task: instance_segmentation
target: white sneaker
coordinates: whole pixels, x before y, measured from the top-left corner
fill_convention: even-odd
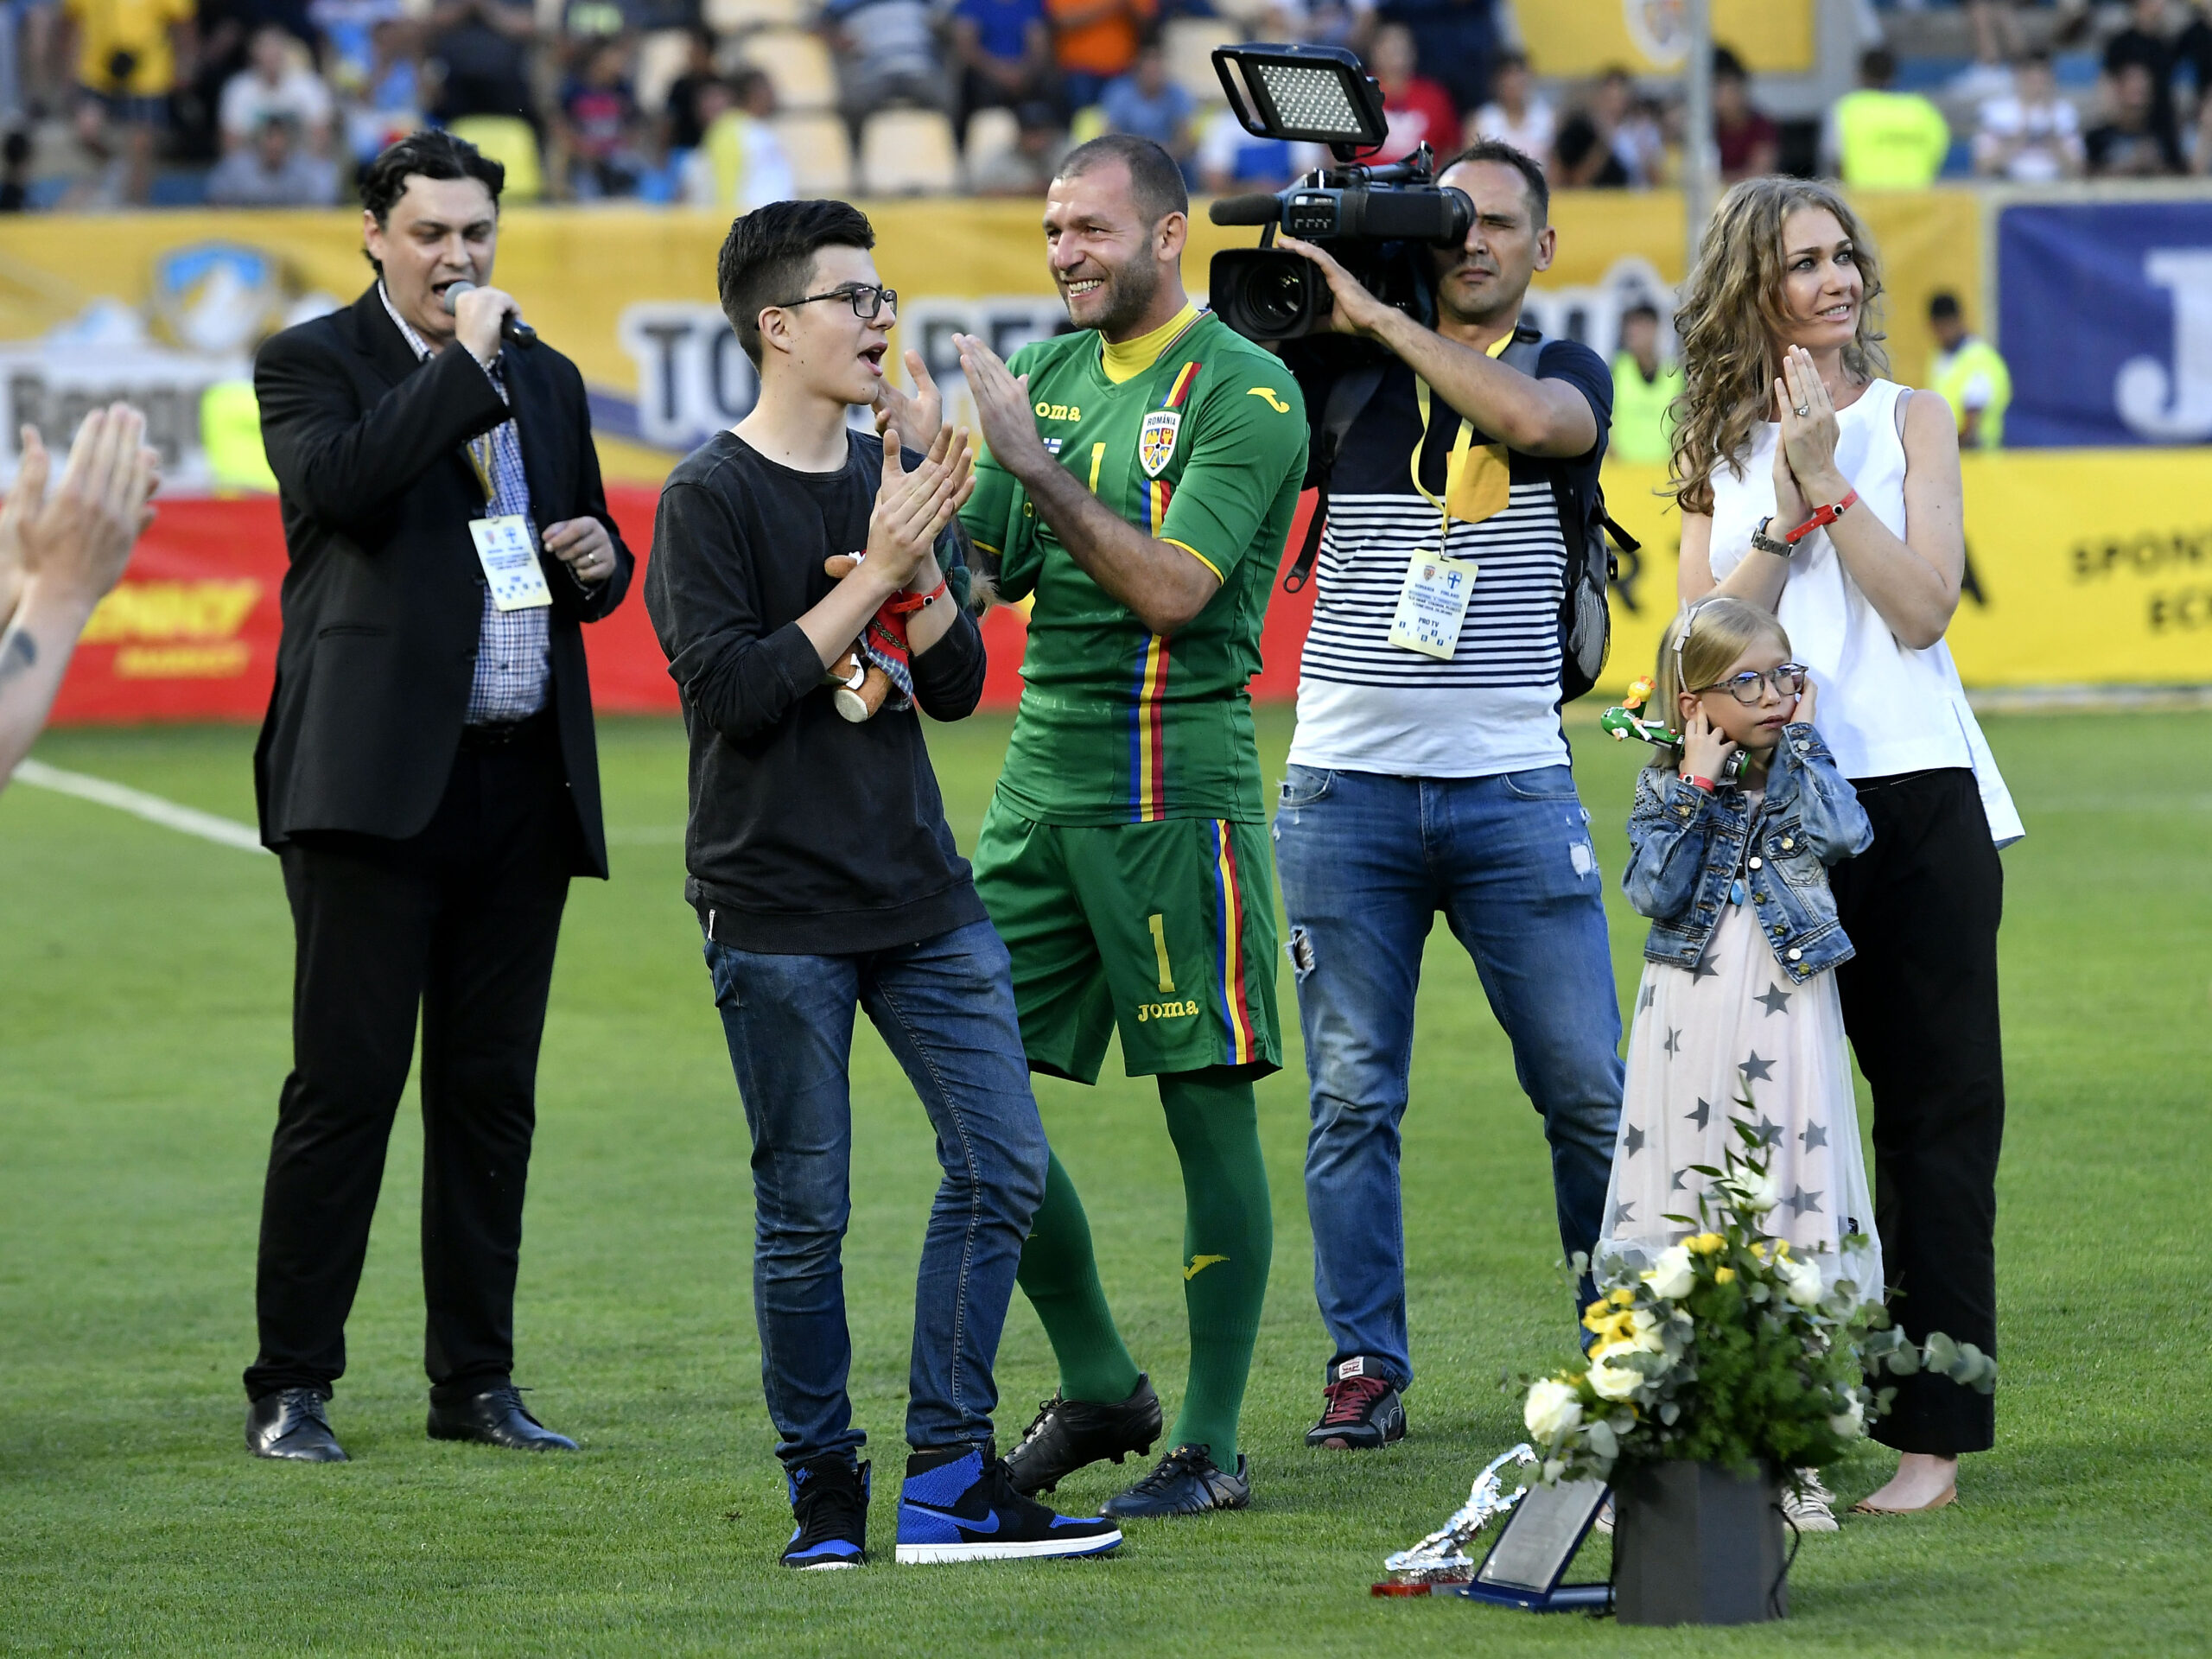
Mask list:
[[[1796,1484],[1784,1486],[1782,1499],[1783,1512],[1800,1533],[1833,1533],[1840,1529],[1831,1508],[1834,1496],[1824,1486],[1816,1470],[1806,1469],[1796,1471]]]
[[[1615,1501],[1613,1496],[1609,1492],[1604,1500],[1599,1513],[1593,1522],[1593,1530],[1599,1534],[1611,1536],[1615,1531]]]

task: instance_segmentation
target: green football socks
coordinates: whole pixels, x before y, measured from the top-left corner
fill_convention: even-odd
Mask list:
[[[1218,1072],[1165,1075],[1158,1079],[1168,1128],[1180,1159],[1187,1204],[1183,1279],[1191,1338],[1190,1375],[1179,1413],[1166,1444],[1171,1447],[1196,1443],[1209,1446],[1216,1465],[1232,1473],[1236,1467],[1238,1422],[1268,1277],[1273,1237],[1269,1189],[1260,1147],[1254,1089],[1249,1081],[1220,1081]]]
[[[1066,1399],[1117,1403],[1135,1389],[1139,1372],[1117,1330],[1098,1278],[1090,1231],[1083,1204],[1056,1154],[1050,1156],[1045,1197],[1035,1214],[1019,1264],[1018,1282],[1036,1311],[1052,1344],[1059,1367],[1061,1395]]]
[[[1165,1075],[1157,1079],[1168,1128],[1180,1160],[1186,1203],[1185,1253],[1181,1268],[1191,1337],[1190,1374],[1180,1411],[1166,1445],[1205,1444],[1219,1468],[1235,1471],[1237,1426],[1268,1277],[1273,1237],[1269,1189],[1261,1153],[1253,1088],[1249,1081],[1222,1081],[1218,1072]],[[1099,1281],[1089,1222],[1072,1184],[1055,1154],[1050,1160],[1046,1192],[1020,1262],[1019,1283],[1043,1323],[1058,1363],[1063,1397],[1096,1402],[1120,1402],[1134,1390],[1140,1374],[1118,1332]]]

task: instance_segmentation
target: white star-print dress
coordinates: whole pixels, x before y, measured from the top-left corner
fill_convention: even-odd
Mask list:
[[[1624,1096],[1597,1258],[1599,1277],[1616,1266],[1641,1271],[1667,1246],[1698,1230],[1667,1217],[1698,1215],[1697,1198],[1712,1182],[1692,1166],[1724,1167],[1724,1151],[1743,1146],[1730,1121],[1743,1116],[1761,1135],[1782,1201],[1767,1218],[1764,1230],[1810,1253],[1819,1249],[1825,1285],[1847,1278],[1866,1299],[1878,1298],[1884,1282],[1834,973],[1827,970],[1794,987],[1781,971],[1750,902],[1727,904],[1694,970],[1647,961],[1637,1000],[1626,1060]],[[1860,1245],[1844,1250],[1846,1234],[1864,1234]]]

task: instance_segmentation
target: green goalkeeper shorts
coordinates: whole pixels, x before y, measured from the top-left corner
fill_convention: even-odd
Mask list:
[[[1230,1065],[1255,1078],[1281,1069],[1281,1046],[1275,1004],[1276,927],[1272,851],[1267,825],[1197,817],[1090,828],[1042,824],[1020,817],[995,798],[982,825],[974,861],[975,886],[1012,956],[1014,986],[1026,1052],[1032,1069],[1095,1084],[1110,1035],[1118,1026],[1126,1072],[1141,1077]]]

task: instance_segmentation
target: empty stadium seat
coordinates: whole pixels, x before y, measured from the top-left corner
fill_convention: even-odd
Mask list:
[[[959,187],[958,160],[950,120],[939,111],[917,109],[882,110],[868,117],[861,132],[859,163],[861,187],[865,194],[889,195],[951,192]]]
[[[779,106],[787,111],[828,109],[836,105],[837,87],[834,66],[828,48],[819,36],[798,28],[772,28],[755,32],[742,41],[740,50],[742,60],[765,71],[774,86]]]
[[[1215,47],[1237,43],[1243,36],[1238,27],[1223,18],[1177,18],[1167,22],[1161,38],[1171,77],[1200,103],[1221,101],[1221,82],[1211,64],[1211,54]]]
[[[965,162],[971,170],[1016,147],[1019,137],[1019,121],[1012,111],[1001,106],[978,110],[971,116],[966,137]]]
[[[456,118],[446,124],[448,131],[505,167],[506,174],[501,198],[502,205],[538,201],[544,195],[545,180],[537,139],[529,124],[518,117],[481,115]]]
[[[639,41],[633,78],[637,103],[646,114],[658,116],[665,110],[670,86],[684,73],[689,60],[690,35],[683,29],[665,29],[647,33]]]
[[[809,22],[816,8],[809,0],[705,0],[702,9],[702,22],[717,35],[734,35],[763,28],[797,27]]]
[[[852,154],[846,126],[839,117],[821,111],[780,114],[770,119],[793,169],[795,188],[801,196],[842,196],[852,191]]]

